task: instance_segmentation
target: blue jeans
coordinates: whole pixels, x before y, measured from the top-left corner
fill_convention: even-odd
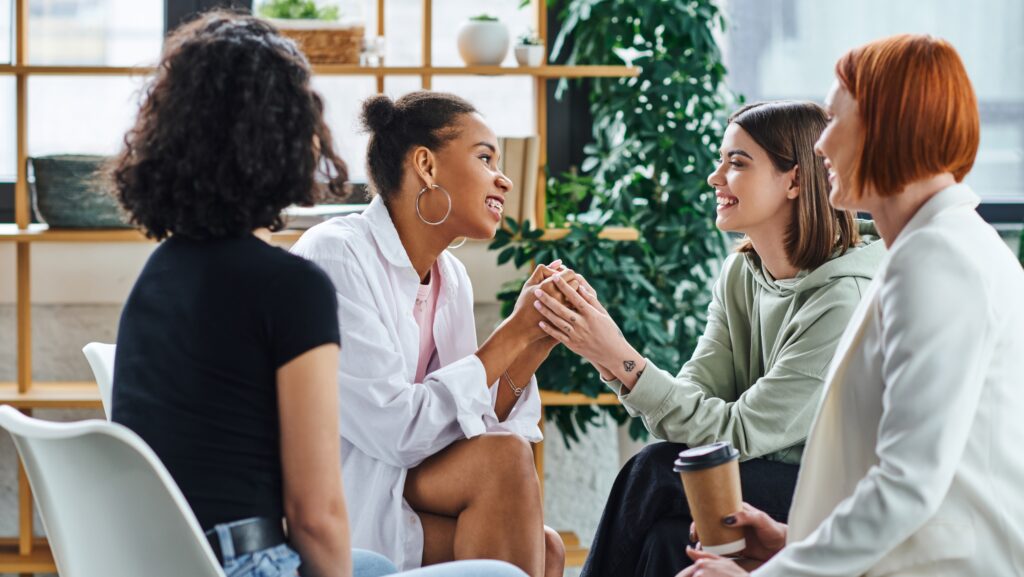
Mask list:
[[[381,555],[372,552],[353,549],[353,577],[381,577],[385,575],[393,575],[397,577],[528,577],[525,573],[509,563],[491,560],[471,560],[451,562],[417,569],[399,573],[392,563]]]
[[[394,564],[383,556],[369,551],[353,549],[352,553],[353,569],[353,577],[382,577],[388,575],[398,575],[410,577],[526,577],[525,573],[507,563],[483,560],[475,561],[463,561],[432,566],[398,574]],[[287,543],[252,553],[236,557],[226,532],[229,524],[216,526],[221,539],[225,573],[227,577],[296,577],[301,561],[298,554]]]

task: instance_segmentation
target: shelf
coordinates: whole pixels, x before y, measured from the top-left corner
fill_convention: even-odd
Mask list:
[[[102,408],[102,402],[97,385],[92,382],[33,382],[28,392],[19,393],[16,383],[6,382],[0,384],[0,404],[6,404],[19,409],[54,408],[61,408],[65,409],[74,408]]]
[[[635,241],[639,239],[639,231],[631,227],[607,227],[600,232],[598,236],[602,239],[617,241]],[[545,230],[544,235],[540,238],[547,241],[562,239],[570,233],[570,229],[564,228],[550,228]]]
[[[27,555],[18,554],[17,539],[4,538],[0,544],[0,567],[5,573],[18,574],[37,574],[56,573],[56,566],[48,545],[44,539],[37,538],[33,540],[33,551]]]
[[[565,393],[547,390],[540,390],[542,407],[559,406],[600,405],[616,405],[620,403],[617,397],[614,393],[602,393],[595,397],[591,397],[581,393]]]
[[[390,76],[405,76],[514,75],[548,78],[597,78],[634,77],[639,75],[639,69],[634,67],[607,65],[566,66],[550,65],[535,67],[495,66],[397,66],[367,67],[356,65],[313,65],[313,72],[318,75],[361,76],[383,77]],[[80,75],[101,76],[145,76],[151,74],[156,68],[145,66],[60,66],[38,65],[0,65],[0,75],[43,75],[66,76]]]
[[[15,383],[7,382],[0,382],[0,404],[7,404],[20,409],[47,408],[102,408],[100,396],[97,385],[92,382],[33,382],[28,393],[19,393]],[[614,405],[620,403],[614,393],[602,393],[595,398],[579,393],[564,393],[546,390],[541,390],[541,406]]]
[[[565,567],[581,567],[584,563],[590,549],[581,545],[579,538],[575,532],[569,531],[557,531],[562,539],[565,549]]]
[[[6,242],[31,243],[43,242],[64,243],[122,243],[153,242],[137,230],[131,229],[50,229],[44,224],[31,224],[28,229],[19,229],[15,224],[0,224],[0,243]],[[639,233],[636,229],[627,227],[608,227],[600,233],[599,238],[618,241],[636,241],[639,237]],[[287,229],[273,234],[273,241],[288,244],[296,242],[305,231],[301,230]],[[552,228],[545,231],[542,240],[557,240],[569,235],[569,229]]]
[[[49,229],[48,225],[38,224],[30,225],[28,229],[19,229],[15,224],[0,224],[0,242],[23,242],[86,243],[121,243],[154,242],[135,229]],[[288,229],[273,234],[273,241],[283,243],[295,243],[305,231]]]

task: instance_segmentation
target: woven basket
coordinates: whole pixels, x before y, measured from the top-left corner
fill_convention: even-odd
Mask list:
[[[365,30],[363,25],[334,23],[317,20],[301,19],[290,20],[274,18],[273,22],[284,36],[294,39],[312,64],[359,64]]]
[[[39,219],[46,223],[52,228],[130,228],[115,198],[104,189],[98,174],[107,157],[83,155],[56,155],[29,158],[30,169],[34,176],[34,182],[31,187],[33,206]]]

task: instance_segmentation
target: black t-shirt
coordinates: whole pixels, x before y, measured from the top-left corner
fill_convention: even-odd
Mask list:
[[[339,340],[334,289],[326,274],[312,263],[251,236],[233,239],[198,241],[174,237],[161,244],[149,258],[126,303],[120,320],[115,361],[112,419],[137,432],[157,454],[179,486],[205,530],[217,524],[255,516],[283,517],[282,475],[276,369],[313,348]]]

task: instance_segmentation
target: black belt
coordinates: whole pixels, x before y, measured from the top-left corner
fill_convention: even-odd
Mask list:
[[[286,542],[281,520],[265,517],[257,517],[233,526],[229,530],[235,557],[237,557],[273,547]],[[210,529],[205,534],[219,563],[223,566],[224,562],[220,539],[215,529]]]

